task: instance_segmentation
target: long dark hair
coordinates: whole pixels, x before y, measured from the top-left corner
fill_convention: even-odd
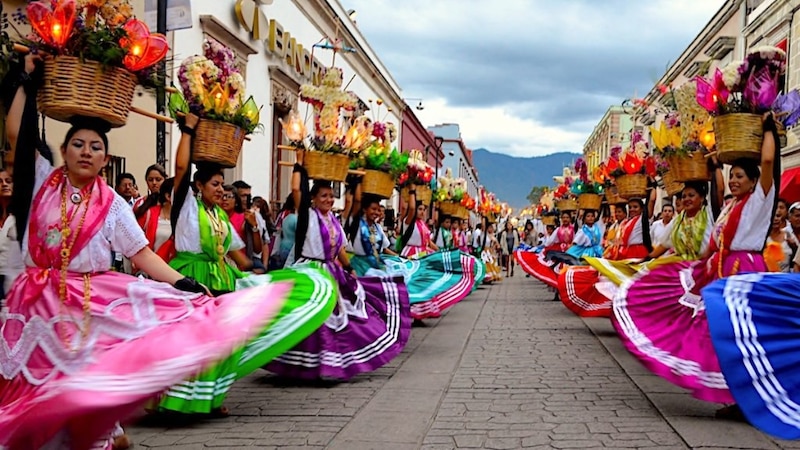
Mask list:
[[[647,197],[645,197],[645,201],[639,198],[633,198],[629,200],[629,203],[635,203],[639,205],[642,211],[640,216],[642,231],[643,244],[646,248],[648,252],[652,252],[652,241],[650,235],[649,219],[648,217],[649,215],[647,203]]]
[[[173,197],[173,206],[170,216],[173,234],[175,233],[175,229],[182,207],[189,196],[189,191],[192,186],[190,179],[191,175],[188,169],[184,175],[182,180],[176,180],[177,188]],[[196,163],[197,170],[192,178],[195,184],[197,183],[204,184],[211,180],[216,175],[224,176],[221,166],[213,163]],[[192,138],[192,147],[194,142]],[[188,200],[193,202],[193,199]]]

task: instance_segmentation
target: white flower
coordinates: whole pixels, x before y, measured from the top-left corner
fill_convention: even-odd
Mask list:
[[[758,53],[762,59],[772,59],[785,60],[786,56],[785,52],[781,49],[773,46],[759,46],[751,51],[750,54]]]
[[[740,68],[744,62],[742,61],[733,61],[727,65],[721,70],[723,78],[723,82],[728,89],[731,90],[736,86],[740,84],[741,80],[741,76],[739,72]]]

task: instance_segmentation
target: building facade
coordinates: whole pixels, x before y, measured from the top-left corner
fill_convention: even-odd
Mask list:
[[[622,144],[626,134],[630,132],[632,127],[632,122],[631,117],[622,106],[611,106],[605,113],[592,132],[584,144],[583,151],[584,157],[590,169],[595,167],[608,158],[612,147]]]
[[[435,134],[424,126],[413,111],[413,108],[406,104],[403,111],[402,118],[401,135],[399,148],[404,152],[412,150],[418,150],[422,152],[428,164],[437,169],[441,168],[445,157],[442,147],[443,139]]]
[[[465,144],[461,136],[459,124],[440,124],[428,128],[434,135],[442,138],[442,149],[444,157],[440,171],[442,176],[447,169],[450,169],[454,177],[464,178],[467,183],[467,190],[470,196],[476,197],[480,186],[477,171],[473,163],[472,156],[472,152]]]

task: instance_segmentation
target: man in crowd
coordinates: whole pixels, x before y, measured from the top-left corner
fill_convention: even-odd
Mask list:
[[[135,177],[130,173],[125,172],[118,176],[115,189],[118,194],[132,207],[136,199],[135,200],[136,188],[135,190],[136,182]]]
[[[653,222],[650,229],[651,241],[653,244],[660,242],[664,239],[664,234],[667,230],[670,223],[674,216],[674,207],[670,204],[667,203],[662,206],[661,219]]]

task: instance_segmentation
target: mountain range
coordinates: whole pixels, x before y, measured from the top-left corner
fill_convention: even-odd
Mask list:
[[[552,177],[562,175],[564,167],[572,165],[581,154],[566,152],[560,152],[538,157],[518,157],[492,152],[486,149],[480,148],[473,151],[473,162],[478,171],[479,182],[490,192],[494,192],[499,200],[507,203],[512,207],[516,209],[522,208],[528,205],[527,196],[533,186],[546,186],[551,187],[555,184]]]

